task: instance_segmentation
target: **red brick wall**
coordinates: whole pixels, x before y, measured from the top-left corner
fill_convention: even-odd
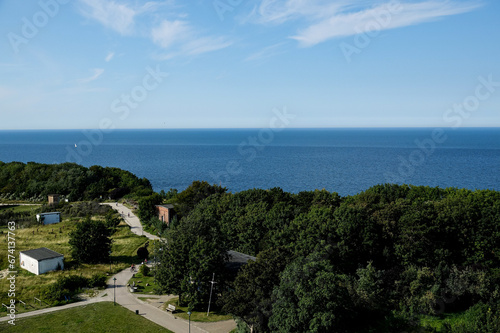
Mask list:
[[[170,209],[163,207],[157,207],[158,214],[158,218],[164,222],[164,223],[169,224],[170,222]]]

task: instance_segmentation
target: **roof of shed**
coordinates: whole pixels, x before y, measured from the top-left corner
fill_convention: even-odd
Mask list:
[[[44,247],[36,249],[35,249],[19,252],[39,261],[44,260],[60,257],[64,256],[61,254]]]
[[[165,204],[163,205],[157,205],[157,207],[161,207],[171,209],[175,208],[174,207],[174,205],[172,204]]]

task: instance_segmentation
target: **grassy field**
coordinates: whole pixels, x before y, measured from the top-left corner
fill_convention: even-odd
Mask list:
[[[148,276],[144,277],[141,273],[135,273],[134,277],[130,279],[128,283],[132,286],[135,281],[135,285],[138,289],[137,288],[137,293],[144,294],[155,294],[154,291],[156,287],[156,285],[154,281],[154,276]],[[146,284],[150,284],[147,287]]]
[[[19,229],[15,231],[16,259],[16,264],[19,265],[19,251],[44,247],[48,248],[64,255],[65,259],[65,270],[50,272],[37,276],[23,269],[18,269],[16,280],[16,298],[32,305],[26,311],[41,308],[33,302],[34,297],[40,298],[40,292],[47,286],[55,282],[60,275],[79,275],[90,277],[98,273],[106,274],[110,272],[110,262],[96,265],[77,265],[71,258],[71,250],[69,244],[69,234],[74,228],[77,221],[73,220],[66,220],[58,224]],[[113,236],[111,259],[111,273],[116,273],[127,267],[132,263],[138,264],[140,261],[136,254],[137,249],[147,241],[147,237],[134,235],[130,231],[129,226],[122,222]],[[0,258],[7,258],[7,229],[3,227],[0,231]],[[0,283],[0,301],[6,304],[7,300],[8,281],[4,278]],[[5,260],[0,269],[7,268]],[[5,308],[1,307],[0,313],[5,312]],[[42,308],[47,306],[42,303]]]
[[[118,305],[114,306],[112,302],[101,302],[71,309],[63,310],[34,317],[16,320],[16,325],[12,326],[6,322],[0,323],[0,332],[62,332],[84,333],[105,332],[110,333],[135,332],[148,333],[159,332],[166,333],[172,332]]]
[[[16,205],[14,204],[12,205],[5,206],[1,205],[0,208],[0,212],[8,210],[10,210],[13,212],[29,212],[36,211],[42,206],[40,205]]]
[[[192,311],[191,317],[191,321],[204,322],[213,322],[229,320],[233,319],[232,315],[223,314],[218,310],[213,303],[208,317],[207,315],[207,311]],[[175,316],[177,316],[188,321],[189,317],[188,313],[188,307],[182,307],[178,306],[178,297],[177,297],[170,300],[164,304],[163,309],[167,309],[168,303],[176,306]]]

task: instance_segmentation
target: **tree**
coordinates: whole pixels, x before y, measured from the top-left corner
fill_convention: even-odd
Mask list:
[[[242,268],[232,286],[224,295],[222,301],[224,303],[223,310],[235,316],[240,318],[250,327],[253,332],[264,332],[268,330],[268,324],[272,311],[272,305],[274,301],[273,294],[273,289],[279,285],[280,279],[280,275],[292,258],[290,252],[282,247],[277,249],[271,249],[259,253],[256,261],[250,261]]]
[[[167,241],[161,244],[158,256],[160,264],[155,266],[155,277],[160,288],[165,292],[179,295],[179,303],[184,304],[186,299],[193,307],[209,300],[210,282],[212,278],[212,274],[223,271],[224,265],[227,260],[227,241],[221,231],[216,217],[209,213],[211,202],[203,201],[186,217],[182,218],[179,224],[172,229],[168,229],[166,233]],[[219,279],[217,287],[220,287],[222,283]]]
[[[347,287],[349,278],[336,272],[333,266],[328,260],[324,259],[324,255],[316,252],[306,257],[300,257],[289,265],[282,274],[280,284],[274,291],[275,302],[272,307],[273,312],[269,325],[272,332],[342,332],[353,331],[356,325],[354,318],[354,306]]]
[[[216,185],[211,185],[205,181],[194,181],[190,186],[180,193],[175,196],[172,200],[175,205],[175,209],[180,218],[188,215],[191,210],[200,202],[205,199],[214,194],[221,194],[226,192],[227,188]]]
[[[109,253],[111,249],[111,245],[112,241],[110,237],[112,232],[106,225],[105,222],[94,220],[88,217],[85,220],[77,224],[75,230],[70,233],[70,237],[69,244],[71,248],[72,257],[78,262],[83,263],[90,263],[109,262]]]
[[[149,255],[149,252],[146,246],[142,247],[139,247],[137,251],[137,256],[142,260],[148,259]]]

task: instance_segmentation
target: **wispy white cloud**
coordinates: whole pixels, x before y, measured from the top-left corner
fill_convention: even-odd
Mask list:
[[[173,44],[186,38],[192,34],[192,29],[186,21],[177,20],[173,21],[163,20],[159,26],[152,29],[151,35],[152,35],[153,42],[157,44],[163,48],[168,48]]]
[[[244,61],[254,61],[269,58],[283,53],[284,52],[282,46],[287,43],[286,42],[282,42],[263,48],[263,49],[248,56]]]
[[[105,59],[106,63],[107,62],[111,61],[114,57],[115,53],[113,52],[109,52]]]
[[[459,14],[473,10],[479,6],[477,4],[436,1],[428,1],[420,3],[410,3],[402,4],[395,10],[390,12],[386,4],[376,7],[356,12],[335,15],[310,26],[291,38],[299,41],[301,45],[306,47],[315,45],[333,38],[349,36],[354,35],[374,29],[378,31],[392,29],[414,25],[447,16]],[[380,16],[383,14],[387,16]]]
[[[138,13],[133,9],[124,4],[119,4],[114,1],[102,0],[79,0],[83,4],[82,9],[82,13],[87,17],[96,20],[108,28],[114,30],[123,35],[131,34],[134,24],[134,18]]]
[[[331,39],[358,34],[372,29],[376,27],[379,31],[415,25],[444,17],[469,12],[483,5],[480,1],[455,1],[445,0],[407,1],[388,0],[377,1],[374,6],[373,1],[357,0],[342,0],[334,2],[321,0],[288,0],[284,1],[274,0],[262,0],[259,6],[252,12],[250,21],[261,24],[282,24],[288,21],[302,19],[306,27],[300,30],[290,38],[297,40],[301,46],[309,47]]]
[[[105,70],[101,68],[96,68],[94,69],[93,70],[93,75],[89,77],[81,79],[78,80],[79,83],[88,83],[93,81],[97,79],[103,74]]]
[[[81,6],[81,13],[86,17],[97,21],[106,27],[111,29],[123,35],[129,35],[134,32],[135,24],[135,20],[137,16],[146,13],[155,11],[159,7],[169,3],[171,1],[161,2],[157,2],[153,1],[147,2],[139,6],[134,4],[128,4],[111,0],[80,0]]]
[[[160,25],[152,29],[151,35],[153,42],[169,52],[165,55],[161,57],[166,60],[177,56],[186,55],[197,55],[222,49],[229,46],[233,43],[224,37],[208,36],[200,36],[200,34],[188,21],[182,20],[172,20],[174,21],[163,20]]]

